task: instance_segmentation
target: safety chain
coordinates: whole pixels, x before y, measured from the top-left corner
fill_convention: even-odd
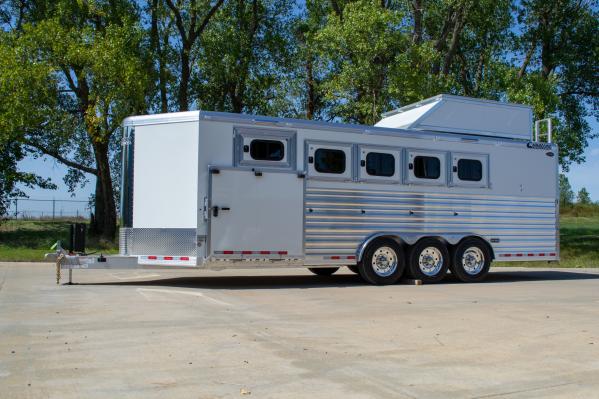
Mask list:
[[[61,274],[61,265],[62,261],[65,257],[64,253],[59,253],[61,254],[57,257],[56,264],[56,284],[58,285],[60,284]]]

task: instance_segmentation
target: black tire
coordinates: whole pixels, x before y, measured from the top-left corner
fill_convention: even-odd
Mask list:
[[[402,247],[393,240],[385,238],[374,240],[367,248],[358,266],[359,274],[366,282],[376,285],[387,285],[396,283],[401,277],[405,269],[405,256]],[[379,257],[378,263],[375,258],[375,254]]]
[[[337,267],[328,267],[326,268],[309,268],[307,269],[316,275],[321,276],[330,276],[340,269]]]
[[[450,261],[450,255],[446,246],[440,240],[433,238],[423,238],[410,248],[408,266],[408,273],[412,278],[420,280],[424,283],[438,283],[446,276]]]
[[[349,268],[348,269],[352,272],[356,274],[359,274],[359,269],[357,265],[351,265],[347,267]]]
[[[459,243],[455,247],[452,252],[452,262],[450,267],[452,272],[460,281],[468,283],[479,282],[485,279],[489,271],[492,258],[491,252],[488,246],[483,240],[476,238],[465,238]]]

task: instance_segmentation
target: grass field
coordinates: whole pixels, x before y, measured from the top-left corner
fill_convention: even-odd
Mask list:
[[[68,229],[69,221],[10,220],[3,222],[0,226],[0,261],[43,261],[44,253],[51,252],[50,248],[57,240],[61,240],[65,247],[68,241]],[[580,216],[561,216],[560,224],[561,244],[561,261],[559,265],[552,262],[551,266],[568,267],[599,267],[599,216],[581,217]],[[108,242],[88,237],[88,252],[101,252],[105,254],[118,253],[118,247],[117,242]],[[511,265],[516,266],[545,267],[549,265],[545,262],[503,262],[495,264],[503,266]]]
[[[50,247],[59,239],[64,247],[68,246],[69,226],[72,221],[64,220],[56,221],[36,220],[10,220],[4,221],[0,224],[0,261],[43,261],[45,253],[52,252]],[[97,251],[106,254],[118,253],[118,245],[114,242],[108,242],[87,236],[87,252],[93,252]]]

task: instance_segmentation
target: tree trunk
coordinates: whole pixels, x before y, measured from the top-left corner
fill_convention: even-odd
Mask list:
[[[181,51],[181,73],[179,89],[178,97],[178,101],[179,111],[188,111],[189,107],[188,100],[188,89],[190,78],[190,45],[185,45],[185,43]]]
[[[116,207],[114,197],[114,191],[110,174],[110,169],[108,153],[108,146],[103,143],[93,143],[94,153],[98,172],[97,177],[95,197],[95,232],[102,237],[110,240],[114,239],[116,231]]]
[[[412,39],[414,44],[419,45],[422,41],[422,18],[423,14],[422,5],[422,0],[413,0],[411,3],[413,14],[414,25],[413,30],[413,37]]]
[[[444,58],[443,69],[443,74],[446,75],[448,74],[451,67],[452,62],[456,52],[459,44],[459,40],[463,29],[467,13],[467,9],[464,7],[458,11],[452,34],[452,38],[447,52]]]
[[[330,3],[332,8],[341,21],[343,21],[343,12],[342,8],[337,1],[338,0],[330,0]]]
[[[519,68],[518,77],[520,79],[526,74],[526,70],[536,49],[536,42],[533,41],[530,46],[529,50],[527,52],[520,69]]]
[[[457,12],[454,11],[452,7],[450,7],[447,12],[441,31],[438,38],[434,41],[434,47],[440,54],[445,46],[446,41],[452,26],[454,26],[456,22],[456,16]],[[435,60],[432,70],[433,74],[438,75],[441,69],[440,62]]]
[[[310,120],[314,119],[315,109],[316,105],[315,102],[315,93],[313,71],[313,64],[312,57],[310,53],[308,53],[306,64],[306,84],[307,88],[306,111],[306,118]]]
[[[150,33],[151,47],[158,61],[158,82],[160,98],[160,108],[162,113],[168,112],[168,103],[166,83],[166,76],[164,64],[164,55],[162,50],[160,34],[158,26],[158,0],[152,0],[151,9],[151,28]]]

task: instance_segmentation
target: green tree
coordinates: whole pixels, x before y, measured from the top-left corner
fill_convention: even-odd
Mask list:
[[[144,33],[138,21],[137,9],[134,3],[126,1],[67,2],[40,2],[30,4],[20,30],[15,29],[2,36],[3,63],[0,72],[0,84],[9,87],[11,91],[2,91],[0,124],[31,153],[50,156],[69,167],[69,172],[66,181],[72,188],[86,181],[86,174],[96,177],[95,204],[95,230],[107,238],[114,237],[116,225],[115,188],[113,181],[118,172],[113,166],[118,162],[119,128],[124,116],[143,112],[146,108],[147,93],[154,88],[147,78],[148,67],[144,60]]]
[[[587,205],[592,204],[592,199],[591,201],[590,195],[585,187],[581,188],[577,194],[577,203],[580,204]]]
[[[565,174],[559,174],[559,185],[560,201],[560,205],[564,206],[571,205],[574,201],[574,193],[567,177]]]
[[[324,94],[323,83],[328,75],[326,58],[318,48],[317,34],[327,22],[327,15],[331,12],[330,3],[318,0],[306,0],[303,12],[297,16],[293,23],[292,64],[292,72],[290,79],[294,110],[292,116],[309,119],[321,119],[326,118],[326,114],[329,104]]]
[[[211,20],[223,4],[225,0],[217,0],[213,2],[209,0],[171,0],[157,1],[151,0],[150,9],[153,18],[165,18],[161,24],[158,20],[152,22],[151,31],[155,54],[159,56],[159,86],[161,90],[161,102],[164,107],[166,81],[166,68],[170,70],[175,81],[173,89],[178,111],[187,111],[190,107],[189,93],[192,79],[199,73],[198,68],[194,68],[200,53],[201,38]]]
[[[198,106],[202,108],[220,111],[255,113],[274,115],[289,114],[288,81],[285,77],[291,69],[290,39],[292,22],[290,16],[293,3],[289,0],[230,0],[222,6],[221,10],[214,16],[211,23],[204,32],[197,63],[198,72],[192,83],[191,90]]]
[[[523,32],[515,38],[515,50],[521,52],[520,63],[516,65],[509,97],[517,101],[533,104],[537,117],[552,116],[556,121],[555,137],[560,149],[560,162],[566,171],[570,162],[580,162],[584,160],[583,153],[589,139],[595,136],[586,119],[590,117],[599,118],[599,24],[598,2],[594,0],[583,1],[575,0],[554,1],[532,0],[523,0],[517,4],[517,16]]]
[[[379,120],[381,113],[394,103],[389,91],[389,73],[394,63],[396,55],[407,50],[411,39],[400,27],[404,14],[399,10],[382,7],[380,2],[368,0],[347,3],[342,9],[339,3],[333,1],[333,11],[329,14],[326,25],[316,34],[317,46],[328,62],[331,70],[322,86],[325,98],[332,104],[328,112],[332,116],[351,123],[373,124]]]
[[[24,193],[18,186],[31,188],[38,187],[55,190],[56,186],[48,180],[34,174],[21,171],[18,170],[17,165],[18,161],[24,158],[24,154],[22,146],[15,140],[6,140],[3,136],[0,140],[0,221],[2,216],[6,215],[11,202],[14,198],[27,197]]]

